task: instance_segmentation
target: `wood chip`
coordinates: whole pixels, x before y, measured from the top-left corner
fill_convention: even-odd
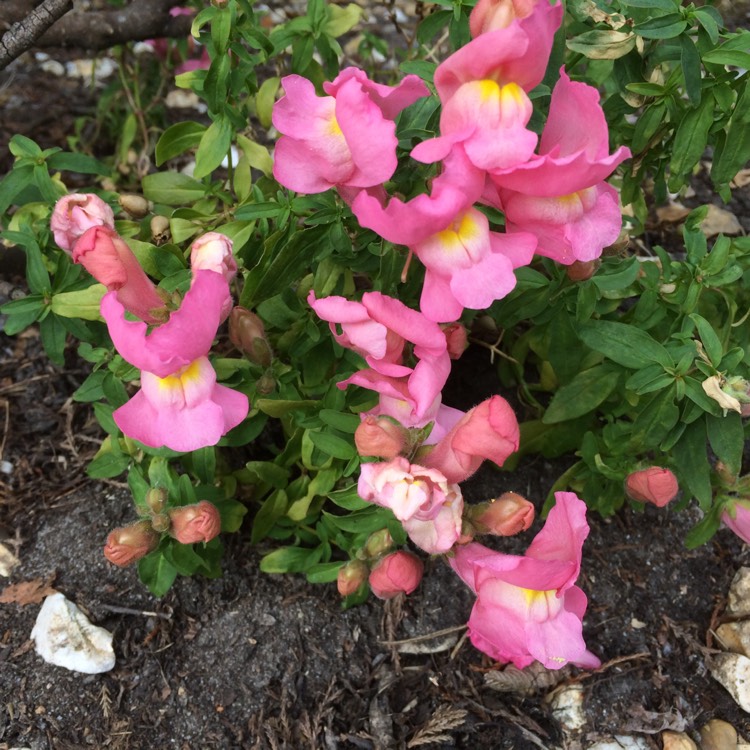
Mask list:
[[[54,576],[44,579],[39,578],[24,582],[8,585],[0,594],[0,603],[15,603],[24,606],[31,604],[37,604],[41,602],[49,595],[56,593],[56,590],[51,586]]]
[[[736,216],[731,212],[713,205],[709,205],[707,216],[701,224],[701,231],[708,237],[712,237],[719,234],[732,235],[740,234],[744,231]]]
[[[20,562],[18,558],[4,545],[0,543],[0,576],[8,577],[11,575],[12,571]]]

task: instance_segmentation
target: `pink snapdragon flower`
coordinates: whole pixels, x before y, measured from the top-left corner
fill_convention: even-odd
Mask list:
[[[70,254],[76,242],[85,232],[93,227],[105,227],[114,231],[114,215],[111,207],[95,194],[72,194],[60,198],[55,205],[50,220],[50,225],[57,245]]]
[[[508,294],[516,285],[515,269],[531,262],[537,243],[536,237],[530,233],[502,234],[490,231],[487,217],[475,208],[469,208],[461,214],[446,228],[414,246],[413,251],[424,265],[426,272],[419,306],[426,318],[439,322],[448,322],[458,320],[464,308],[484,309]]]
[[[216,383],[216,374],[207,357],[220,321],[221,310],[227,294],[227,282],[221,275],[212,271],[199,271],[179,310],[172,314],[169,320],[148,334],[145,323],[126,320],[123,306],[112,293],[105,295],[101,304],[101,311],[117,349],[124,359],[141,369],[141,391],[113,413],[113,418],[125,435],[152,447],[165,446],[176,451],[186,452],[217,443],[222,435],[240,423],[247,415],[249,404],[246,395]]]
[[[470,15],[469,22],[471,34],[474,38],[481,34],[510,26],[513,22],[525,19],[532,15],[540,0],[479,0]]]
[[[444,159],[457,144],[462,144],[470,161],[477,167],[490,172],[512,168],[529,160],[537,143],[537,135],[526,127],[533,109],[527,93],[541,82],[547,65],[554,35],[562,19],[562,6],[539,3],[526,18],[514,21],[506,27],[482,33],[439,65],[435,74],[435,85],[443,105],[440,121],[440,136],[420,143],[412,152],[412,158],[429,164]]]
[[[544,525],[523,557],[495,552],[477,543],[459,546],[450,561],[452,568],[478,596],[468,623],[471,641],[479,649],[500,662],[512,662],[517,668],[524,668],[537,659],[548,669],[559,669],[569,662],[585,668],[597,668],[600,660],[587,650],[582,635],[582,620],[588,601],[582,590],[574,585],[580,570],[582,545],[589,531],[585,516],[586,506],[574,493],[557,492],[556,502]]]
[[[721,521],[737,535],[741,539],[747,544],[750,544],[750,501],[744,500],[735,500],[731,506],[724,510],[721,516]]]
[[[411,463],[405,457],[398,457],[388,462],[362,464],[358,485],[358,493],[362,499],[391,509],[414,543],[432,555],[450,550],[461,535],[463,500],[459,485],[449,483],[439,471]]]
[[[494,171],[491,176],[483,200],[505,211],[508,233],[531,232],[538,238],[537,252],[565,264],[599,258],[603,248],[617,239],[622,224],[618,193],[603,181],[631,152],[623,146],[610,155],[608,129],[596,89],[583,83],[571,81],[563,69],[552,95],[550,113],[541,138],[539,154],[509,170]]]
[[[165,315],[165,304],[156,287],[146,274],[128,245],[114,230],[102,225],[95,225],[88,229],[73,245],[72,257],[73,261],[80,264],[99,282],[115,293],[117,299],[124,308],[147,323],[155,323]]]
[[[520,437],[518,422],[510,404],[500,396],[496,395],[478,405],[465,414],[430,452],[419,458],[420,462],[427,467],[438,469],[451,483],[462,482],[476,472],[485,459],[490,460],[500,466],[518,449]]]
[[[424,566],[421,560],[412,553],[404,551],[397,551],[388,555],[378,562],[369,574],[369,583],[373,593],[380,599],[390,599],[402,593],[409,594],[413,592],[419,584],[423,575]]]
[[[323,84],[328,96],[318,97],[311,81],[297,75],[290,75],[281,80],[286,95],[276,103],[273,112],[273,124],[282,135],[276,145],[274,160],[274,176],[285,187],[303,193],[319,193],[336,186],[347,188],[366,188],[382,184],[393,176],[397,163],[396,150],[397,142],[394,119],[401,110],[430,92],[417,76],[407,75],[397,87],[384,86],[370,81],[364,72],[355,68],[347,68],[332,82]]]

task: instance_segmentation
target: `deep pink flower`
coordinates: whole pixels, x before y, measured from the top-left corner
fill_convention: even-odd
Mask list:
[[[494,396],[468,411],[453,427],[447,435],[426,455],[419,459],[425,466],[437,469],[451,482],[456,483],[463,481],[474,473],[486,458],[501,466],[510,455],[518,449],[520,434],[518,423],[513,410],[506,400],[499,396]]]
[[[147,323],[157,322],[165,311],[165,304],[156,287],[146,274],[128,245],[114,230],[102,225],[96,225],[87,230],[73,245],[72,260],[82,266],[99,282],[115,293],[118,302],[125,309]]]
[[[570,662],[586,668],[597,668],[600,663],[597,657],[587,650],[582,635],[582,620],[587,604],[586,595],[574,584],[580,570],[582,544],[589,532],[585,516],[586,506],[574,493],[560,492],[555,494],[556,504],[550,512],[547,521],[523,557],[498,553],[476,543],[457,547],[454,556],[449,560],[452,567],[477,596],[468,625],[470,637],[475,646],[500,662],[510,662],[523,669],[536,659],[549,669],[558,669]]]
[[[679,491],[679,485],[676,477],[669,469],[658,467],[649,467],[649,468],[629,474],[625,481],[625,489],[628,496],[632,499],[639,502],[647,502],[660,507],[664,507],[676,497]]]
[[[151,447],[166,447],[176,451],[185,452],[216,444],[225,433],[242,422],[247,415],[249,407],[248,397],[244,394],[216,383],[216,374],[207,357],[203,356],[163,378],[146,371],[141,372],[141,389],[125,404],[114,411],[113,418],[125,435]]]
[[[366,188],[381,184],[392,176],[397,164],[395,125],[393,118],[405,107],[430,92],[416,76],[408,76],[396,87],[382,86],[369,81],[362,70],[345,69],[333,82],[323,85],[329,96],[317,97],[312,82],[298,75],[287,76],[281,81],[286,95],[274,106],[273,123],[282,135],[276,145],[274,159],[274,176],[284,187],[304,193],[318,193],[335,186],[350,188]]]
[[[380,599],[390,599],[402,593],[409,594],[413,592],[419,584],[422,578],[424,566],[420,559],[411,553],[404,551],[398,551],[385,556],[370,572],[369,583],[373,593]]]
[[[136,367],[164,378],[191,364],[208,353],[220,322],[222,307],[227,294],[227,282],[220,274],[210,271],[199,271],[185,296],[179,309],[171,314],[168,321],[147,333],[147,326],[144,322],[126,320],[124,306],[113,293],[106,294],[101,301],[101,313],[107,323],[110,335],[116,348],[123,358]]]
[[[411,463],[403,457],[398,457],[388,462],[362,464],[357,493],[365,500],[391,509],[396,517],[403,525],[413,542],[431,554],[443,553],[451,549],[460,536],[462,522],[463,500],[459,486],[449,483],[439,471]]]
[[[85,232],[93,227],[104,226],[114,231],[114,215],[111,207],[95,194],[72,194],[62,197],[57,201],[50,219],[50,225],[57,245],[64,250],[71,253],[76,242]]]

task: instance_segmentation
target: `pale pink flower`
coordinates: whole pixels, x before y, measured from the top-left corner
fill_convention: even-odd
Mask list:
[[[411,553],[404,551],[398,551],[388,555],[378,562],[370,573],[369,582],[372,591],[378,598],[389,599],[403,593],[408,595],[414,591],[421,581],[424,567],[422,561]]]
[[[528,18],[534,11],[540,0],[479,0],[470,15],[469,21],[471,34],[475,37],[487,32],[505,28],[515,21]]]
[[[458,547],[449,562],[465,583],[478,595],[468,623],[471,641],[479,649],[500,662],[511,662],[521,670],[537,659],[548,669],[559,669],[569,662],[585,668],[597,668],[600,660],[587,650],[582,635],[582,620],[587,604],[586,594],[574,585],[580,570],[582,545],[590,530],[585,518],[586,506],[574,493],[557,492],[555,505],[549,514],[547,521],[523,557],[498,553],[476,543]]]
[[[449,483],[439,471],[414,464],[401,456],[388,462],[362,464],[358,486],[358,493],[363,499],[390,509],[416,544],[429,553],[436,554],[448,551],[460,537],[463,499],[458,485]]]
[[[474,473],[486,458],[501,466],[509,456],[518,449],[520,436],[519,426],[513,410],[506,400],[499,396],[494,396],[468,411],[427,455],[420,458],[421,463],[428,467],[435,468],[445,476],[449,482],[457,483],[465,480]]]
[[[747,544],[750,544],[750,501],[742,500],[736,500],[721,514],[721,521]]]
[[[80,264],[99,282],[115,293],[118,301],[127,311],[132,313],[147,323],[157,322],[165,312],[165,304],[156,287],[146,274],[128,245],[114,230],[102,225],[96,225],[87,230],[73,245],[72,260]]]
[[[664,507],[676,497],[679,491],[679,486],[676,476],[668,469],[655,466],[629,474],[625,481],[625,489],[628,496],[632,499],[639,502],[647,502],[660,507]]]
[[[297,75],[288,76],[281,80],[286,95],[275,104],[272,123],[282,135],[275,147],[274,176],[285,187],[303,193],[318,193],[335,186],[347,188],[366,188],[382,184],[392,176],[397,164],[395,125],[393,120],[401,110],[430,92],[417,76],[406,76],[398,86],[390,87],[372,83],[363,71],[348,67],[332,82],[323,85],[328,96],[318,97],[311,81]]]
[[[62,197],[57,201],[50,219],[50,225],[57,245],[70,254],[76,242],[85,232],[93,227],[104,226],[114,231],[114,215],[111,207],[95,194],[73,194]]]
[[[237,274],[238,268],[233,252],[233,242],[229,237],[217,232],[208,232],[194,240],[190,249],[190,263],[193,273],[202,270],[213,271],[222,275],[229,284]]]

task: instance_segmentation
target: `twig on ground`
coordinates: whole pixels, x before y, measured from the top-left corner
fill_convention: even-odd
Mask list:
[[[27,16],[13,25],[0,39],[0,70],[4,69],[7,65],[35,44],[38,39],[72,8],[73,0],[44,0],[43,3],[29,12]]]

